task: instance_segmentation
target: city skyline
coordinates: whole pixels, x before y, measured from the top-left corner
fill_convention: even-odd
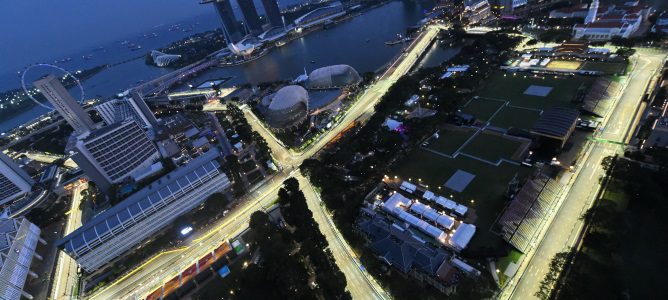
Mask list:
[[[133,37],[93,47],[63,36],[57,43],[70,43],[83,54],[39,64],[16,74],[23,87],[0,92],[0,114],[8,130],[0,133],[0,298],[10,300],[31,299],[322,299],[530,299],[659,298],[663,293],[661,267],[668,264],[659,249],[668,248],[662,217],[668,210],[668,80],[668,12],[649,3],[590,0],[572,5],[550,0],[394,1],[313,1],[296,5],[300,0],[206,0],[155,4],[141,13],[118,14],[147,20],[130,20],[106,31],[93,24],[80,32],[97,31],[111,40],[121,32],[130,34],[157,20],[164,22]],[[60,7],[16,4],[11,11],[54,9],[49,21],[69,10],[87,12],[105,22],[98,9],[69,0]],[[25,44],[35,43],[34,26],[11,28],[13,34],[0,42],[17,40],[16,32],[25,32]],[[87,16],[52,26],[63,28],[92,21]],[[171,21],[206,9],[206,15],[179,22]],[[28,60],[40,51],[26,51],[19,60]],[[115,6],[101,5],[111,16]],[[56,54],[67,46],[53,46]]]

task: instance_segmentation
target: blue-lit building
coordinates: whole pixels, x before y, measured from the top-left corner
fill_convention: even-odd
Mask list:
[[[96,216],[78,229],[57,242],[58,247],[74,258],[83,269],[88,272],[93,272],[142,242],[173,222],[177,217],[192,210],[214,193],[225,191],[230,186],[230,182],[225,173],[221,170],[219,149],[214,148],[164,176],[132,195],[115,206]]]

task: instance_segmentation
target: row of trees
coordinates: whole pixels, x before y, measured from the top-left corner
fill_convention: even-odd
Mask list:
[[[305,197],[299,189],[299,185],[296,179],[290,178],[284,182],[284,186],[279,191],[279,202],[281,206],[281,211],[287,221],[295,230],[290,230],[274,225],[266,213],[259,211],[252,214],[250,222],[250,227],[252,231],[253,248],[258,249],[262,255],[262,261],[258,264],[250,264],[239,276],[230,295],[232,299],[351,299],[350,294],[345,290],[346,280],[343,274],[338,268],[328,247],[328,243],[320,231],[307,206]]]
[[[241,109],[235,105],[231,103],[227,105],[227,116],[230,118],[232,126],[242,140],[248,143],[254,143],[258,151],[258,161],[265,161],[270,159],[271,151],[267,143],[260,134],[252,130]]]

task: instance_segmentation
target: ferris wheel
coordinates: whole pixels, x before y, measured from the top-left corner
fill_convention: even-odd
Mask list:
[[[37,63],[27,66],[23,71],[21,77],[21,85],[24,92],[30,99],[38,105],[45,108],[49,110],[53,110],[54,108],[37,100],[30,92],[26,83],[26,74],[31,70],[38,68],[49,68],[57,70],[63,73],[62,79],[66,79],[69,75],[76,83],[80,92],[80,96],[79,103],[83,103],[85,98],[84,89],[79,79],[70,72],[58,66],[50,64],[44,63]]]

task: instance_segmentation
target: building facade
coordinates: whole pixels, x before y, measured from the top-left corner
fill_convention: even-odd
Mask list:
[[[114,99],[100,104],[96,106],[96,109],[107,125],[109,125],[129,119],[133,119],[144,128],[153,128],[158,125],[158,122],[154,115],[140,94],[136,90],[132,90],[129,97],[121,99]]]
[[[49,75],[34,82],[34,85],[54,107],[73,128],[76,132],[80,134],[94,129],[94,123],[88,115],[79,104],[71,95],[61,83],[57,77],[53,75]]]
[[[223,25],[223,29],[226,35],[226,39],[230,42],[235,43],[242,39],[243,35],[239,30],[238,26],[237,21],[234,15],[230,0],[213,0],[213,5],[222,21]]]
[[[24,289],[27,277],[38,278],[37,274],[29,269],[34,258],[42,261],[42,257],[35,252],[38,242],[45,244],[44,240],[40,238],[40,229],[25,218],[10,219],[5,215],[0,216],[0,299],[7,300],[18,300],[24,298],[33,299],[33,296],[27,293]]]
[[[263,31],[260,19],[255,5],[253,0],[237,0],[244,19],[244,24],[247,29],[249,33],[256,36],[262,33]]]
[[[277,0],[262,0],[263,5],[269,25],[272,27],[283,27],[282,16],[278,4]]]
[[[32,187],[35,183],[33,179],[24,171],[9,157],[0,151],[0,205],[14,200],[31,191]]]
[[[127,198],[115,206],[98,215],[75,231],[57,242],[58,246],[69,255],[74,258],[81,267],[88,272],[95,271],[106,264],[150,237],[173,222],[177,217],[195,208],[214,193],[224,191],[229,188],[230,182],[227,176],[221,170],[219,149],[213,149],[192,160],[187,164],[173,171]]]
[[[129,119],[122,122],[112,124],[86,135],[79,136],[75,145],[77,152],[72,157],[88,177],[97,184],[102,190],[106,190],[111,184],[120,182],[137,170],[148,167],[160,158],[159,152],[144,130],[139,125],[136,121]]]

